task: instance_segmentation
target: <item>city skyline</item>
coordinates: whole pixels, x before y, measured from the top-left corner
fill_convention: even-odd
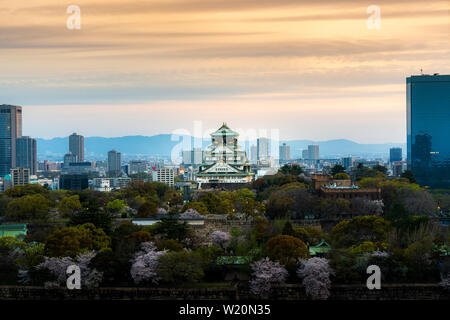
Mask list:
[[[24,123],[24,135],[43,138],[66,136],[75,131],[90,136],[152,135],[171,132],[197,120],[203,120],[206,127],[215,128],[218,122],[226,121],[236,128],[282,128],[280,140],[307,139],[318,141],[344,138],[363,143],[404,142],[406,137],[405,78],[417,74],[450,73],[450,58],[448,1],[379,1],[375,4],[380,8],[381,29],[368,29],[368,3],[360,1],[322,1],[319,5],[304,1],[274,0],[210,1],[206,4],[192,0],[133,2],[96,0],[92,1],[81,0],[76,3],[81,10],[81,30],[67,30],[67,6],[49,0],[41,1],[32,0],[25,3],[9,3],[1,6],[0,15],[1,40],[0,65],[3,71],[0,93],[1,103],[23,106],[28,116]]]

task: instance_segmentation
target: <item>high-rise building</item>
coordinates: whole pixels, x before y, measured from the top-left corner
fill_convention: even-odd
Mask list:
[[[303,149],[305,150],[302,150],[302,159],[306,160],[307,159],[309,158],[308,150],[307,149]]]
[[[198,165],[202,164],[203,158],[203,153],[201,148],[193,148],[193,150],[186,150],[182,152],[182,154],[183,164],[187,164]]]
[[[122,162],[122,158],[121,153],[116,151],[117,150],[112,150],[108,152],[108,172],[110,176],[119,176],[121,172]]]
[[[26,185],[30,183],[30,169],[26,168],[14,168],[10,170],[12,187],[13,187],[20,185]]]
[[[250,147],[249,158],[251,163],[256,163],[257,161],[257,146],[255,145],[251,145]]]
[[[390,148],[390,162],[402,161],[402,148]]]
[[[0,105],[0,176],[4,176],[10,173],[11,168],[16,167],[16,139],[22,136],[22,106],[4,105]]]
[[[352,157],[345,157],[343,158],[342,159],[342,165],[346,168],[344,169],[348,169],[354,166],[354,158]]]
[[[257,138],[257,160],[266,160],[269,158],[270,154],[270,143],[268,138],[261,137],[263,138]]]
[[[69,136],[69,152],[71,152],[75,157],[76,155],[76,162],[84,162],[84,137],[75,133],[73,133],[73,134]]]
[[[201,148],[194,148],[192,152],[192,157],[193,163],[194,165],[198,165],[202,164],[203,158],[203,153]]]
[[[308,145],[308,159],[311,160],[319,160],[319,146],[317,145]]]
[[[282,161],[286,161],[290,160],[290,146],[286,145],[286,143],[283,143],[282,146],[279,147],[279,152],[280,160]]]
[[[407,122],[407,158],[408,166],[414,173],[419,184],[434,187],[448,187],[450,183],[450,80],[450,75],[436,75],[424,75],[407,77],[406,82]]]
[[[30,169],[30,175],[36,175],[37,169],[37,144],[36,140],[27,136],[24,136],[16,139],[16,163],[15,167],[26,168]]]
[[[68,152],[68,153],[64,155],[63,169],[67,170],[68,169],[70,164],[72,163],[76,163],[77,161],[77,156],[71,153],[73,152]]]
[[[188,165],[193,163],[192,155],[192,151],[190,150],[186,150],[182,151],[182,163]]]

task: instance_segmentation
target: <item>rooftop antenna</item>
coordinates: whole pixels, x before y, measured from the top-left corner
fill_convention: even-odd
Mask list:
[[[422,76],[423,74],[423,69],[421,68],[420,70]]]

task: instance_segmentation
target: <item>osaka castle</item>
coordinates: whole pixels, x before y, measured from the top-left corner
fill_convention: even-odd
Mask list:
[[[199,167],[199,171],[197,174],[197,181],[199,188],[206,187],[223,186],[225,187],[240,184],[246,184],[253,181],[254,175],[251,171],[251,167],[247,160],[246,152],[240,149],[238,145],[238,133],[232,130],[224,123],[219,129],[211,134],[212,143],[203,153],[203,159],[202,163]]]

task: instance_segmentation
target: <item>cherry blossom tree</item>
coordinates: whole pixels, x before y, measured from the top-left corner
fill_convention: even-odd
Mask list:
[[[197,211],[191,208],[189,209],[188,209],[179,216],[180,219],[193,218],[202,218],[202,215]]]
[[[273,286],[282,284],[286,281],[288,274],[287,270],[277,262],[271,261],[268,257],[262,259],[251,264],[251,269],[253,270],[252,277],[253,277],[250,283],[250,289],[251,293],[264,299],[268,299],[272,290]]]
[[[166,209],[165,208],[161,208],[161,207],[157,209],[157,214],[160,215],[164,215],[168,213]]]
[[[96,254],[94,251],[81,253],[74,259],[70,257],[45,257],[45,261],[35,267],[39,270],[47,269],[54,277],[55,281],[46,281],[43,285],[47,288],[62,286],[66,286],[67,276],[67,268],[72,265],[76,265],[80,268],[81,284],[82,288],[89,288],[98,287],[103,278],[103,273],[89,267],[90,262]]]
[[[152,283],[157,284],[160,279],[157,275],[157,270],[159,263],[159,257],[167,253],[167,250],[157,251],[156,246],[153,242],[145,242],[141,244],[141,251],[136,254],[134,259],[132,262],[132,266],[130,272],[133,279],[136,284],[143,282],[151,281]]]
[[[299,269],[297,271],[297,275],[301,278],[303,278],[302,284],[304,285],[306,292],[308,296],[315,300],[326,300],[330,294],[329,290],[331,285],[330,275],[335,273],[334,272],[329,265],[327,259],[315,257],[307,260],[300,260],[301,264]]]
[[[211,236],[213,244],[222,248],[225,249],[229,246],[231,241],[231,237],[230,233],[226,232],[218,231],[219,230],[212,232]]]

